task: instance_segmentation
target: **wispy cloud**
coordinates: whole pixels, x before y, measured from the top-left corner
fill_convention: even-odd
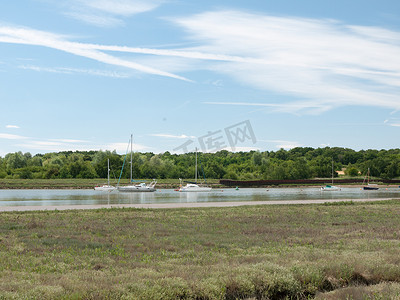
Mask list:
[[[80,151],[103,150],[116,151],[121,154],[127,153],[128,145],[126,142],[106,143],[100,144],[93,142],[90,140],[86,140],[63,138],[45,138],[29,137],[5,133],[0,133],[0,140],[9,140],[7,144],[14,143],[12,144],[20,150],[17,151],[24,151],[24,149],[28,149],[27,151],[36,153],[44,151],[49,152],[72,151]],[[133,151],[147,151],[152,148],[141,144],[133,143]],[[7,154],[0,151],[0,155]]]
[[[145,73],[162,76],[169,77],[186,81],[190,81],[183,77],[151,67],[145,66],[135,62],[110,55],[100,51],[92,49],[86,44],[82,43],[68,41],[65,36],[59,35],[53,33],[35,30],[34,29],[17,27],[1,26],[0,24],[0,42],[6,43],[23,44],[47,47],[87,58],[111,65],[123,67]]]
[[[47,140],[26,140],[15,145],[24,149],[28,149],[39,152],[42,151],[49,152],[72,151],[83,151],[102,150],[117,151],[117,153],[124,154],[127,148],[126,143],[97,144],[88,142],[86,143],[76,142],[78,143],[71,142],[67,142]],[[134,151],[144,151],[150,148],[143,145],[138,144],[134,144],[133,147]]]
[[[13,129],[19,129],[20,127],[16,125],[6,125],[6,128]]]
[[[154,49],[72,42],[64,36],[30,29],[0,26],[0,42],[26,44],[48,47],[116,66],[120,66],[141,72],[189,81],[188,79],[170,72],[173,70],[184,70],[193,71],[206,70],[223,74],[251,87],[287,96],[287,100],[258,102],[254,100],[234,102],[230,101],[204,102],[208,104],[257,106],[271,108],[276,111],[319,114],[339,106],[374,106],[400,111],[400,32],[376,27],[356,26],[333,20],[307,19],[292,17],[280,17],[231,11],[215,11],[169,20],[183,28],[193,42],[200,46],[180,49]],[[75,0],[75,5],[92,9],[97,6],[98,10],[118,15],[135,13],[134,1],[95,1]],[[122,52],[142,55],[141,60],[146,61],[147,65],[140,64],[107,52]],[[162,2],[151,2],[147,9],[153,9]],[[168,57],[167,63],[157,60],[155,57]],[[69,72],[60,68],[58,72]],[[168,71],[160,70],[161,65]],[[143,56],[148,55],[148,62]],[[109,4],[116,2],[115,7]]]
[[[265,142],[275,144],[275,148],[282,149],[280,148],[287,149],[291,149],[302,146],[302,144],[296,141],[278,140],[260,140],[258,141]]]
[[[216,11],[170,20],[183,28],[189,34],[189,38],[201,46],[182,49],[155,49],[93,44],[87,45],[90,49],[124,52],[176,58],[176,63],[183,70],[182,65],[186,62],[178,59],[186,59],[187,68],[204,69],[225,74],[244,84],[260,89],[286,95],[289,99],[298,98],[297,102],[271,103],[258,104],[253,101],[237,103],[220,101],[211,104],[267,106],[277,111],[284,111],[294,113],[311,113],[318,114],[336,107],[349,105],[376,106],[392,109],[400,109],[399,93],[400,89],[400,47],[400,33],[382,28],[350,25],[333,20],[307,19],[292,17],[280,17],[258,14],[244,13],[236,11]],[[192,63],[193,59],[204,61],[201,65]]]
[[[106,144],[101,146],[98,148],[96,149],[103,149],[113,151],[111,150],[116,150],[117,152],[122,154],[128,152],[126,151],[130,151],[130,147],[129,150],[126,143],[109,143],[111,144]],[[133,149],[133,151],[147,151],[152,148],[141,144],[133,143],[132,147]]]
[[[19,149],[27,149],[31,152],[43,152],[41,151],[49,152],[72,151],[81,151],[102,150],[117,151],[117,153],[124,154],[127,150],[127,143],[119,143],[99,144],[89,141],[69,139],[45,139],[31,138],[14,135],[6,134],[0,134],[0,139],[4,139],[15,140],[15,146]],[[133,151],[145,151],[150,149],[150,147],[144,145],[138,144],[133,144]]]
[[[310,101],[296,101],[298,102],[286,103],[265,103],[243,102],[202,102],[205,104],[218,105],[241,106],[269,107],[274,109],[276,111],[281,111],[295,113],[299,113],[303,111],[307,111],[309,113],[313,113],[317,114],[330,109],[333,106],[328,105],[324,105]]]
[[[80,11],[71,11],[69,12],[65,12],[64,15],[81,21],[98,27],[115,27],[124,25],[123,21],[118,18],[113,17],[108,15],[98,15],[87,13]]]
[[[400,127],[400,119],[395,118],[391,118],[384,121],[384,123],[385,125],[395,127]]]
[[[69,139],[50,139],[50,141],[60,142],[65,143],[87,143],[90,141],[85,140]]]
[[[88,24],[101,27],[112,27],[124,25],[123,18],[155,9],[165,1],[159,0],[72,0],[67,2],[63,3],[63,10],[65,15],[81,21]]]
[[[97,70],[89,69],[68,68],[64,67],[54,67],[50,68],[46,67],[42,67],[33,65],[22,65],[18,67],[21,69],[30,70],[40,72],[44,72],[64,74],[80,74],[96,76],[116,78],[127,78],[131,77],[128,74],[114,71]]]
[[[17,135],[4,133],[0,133],[0,139],[17,140],[26,139],[28,138],[23,136]]]
[[[90,8],[105,12],[110,13],[117,15],[121,15],[128,16],[149,11],[154,9],[166,1],[160,0],[79,0],[77,1]]]
[[[238,81],[256,88],[296,97],[303,102],[296,109],[311,109],[314,113],[316,108],[321,112],[335,107],[347,105],[359,105],[376,106],[399,110],[400,74],[400,33],[382,28],[351,25],[332,20],[308,19],[292,17],[280,17],[258,14],[244,13],[236,11],[218,11],[204,13],[188,17],[175,19],[174,22],[184,28],[192,40],[201,45],[190,50],[197,53],[224,53],[225,62],[204,64],[205,68],[231,76]],[[280,108],[293,112],[295,108],[292,104]]]
[[[194,136],[188,136],[183,134],[181,135],[164,134],[150,134],[150,136],[154,136],[159,137],[175,139],[184,139],[197,138]]]

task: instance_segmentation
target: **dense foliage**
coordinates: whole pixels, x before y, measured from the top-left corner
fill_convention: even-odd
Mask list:
[[[335,171],[344,169],[347,176],[364,176],[369,167],[372,176],[392,179],[400,176],[400,149],[382,150],[365,150],[357,151],[350,149],[337,147],[333,148],[328,147],[315,149],[310,147],[299,147],[289,150],[268,151],[262,152],[256,151],[232,153],[224,150],[214,153],[199,153],[199,171],[203,170],[207,178],[248,180],[265,179],[292,179],[331,178],[333,161]],[[70,151],[56,153],[38,154],[33,156],[29,153],[16,152],[7,154],[4,158],[0,157],[0,178],[107,178],[107,159],[110,159],[111,169],[111,177],[119,178],[123,164],[122,178],[129,178],[130,169],[129,162],[130,158],[110,151],[101,151],[75,152]],[[134,178],[193,178],[195,171],[195,153],[175,154],[166,152],[162,154],[144,153],[133,153],[133,160]]]

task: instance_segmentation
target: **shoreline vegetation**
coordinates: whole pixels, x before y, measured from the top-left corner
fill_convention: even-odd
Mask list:
[[[53,299],[335,299],[398,299],[400,295],[400,275],[398,250],[400,246],[400,200],[367,203],[343,202],[331,204],[254,206],[222,208],[140,209],[116,209],[16,212],[0,212],[0,298]]]
[[[3,189],[92,189],[96,186],[104,184],[108,179],[94,179],[0,179],[0,190]],[[247,184],[252,181],[247,181],[237,182],[233,181],[230,185],[228,180],[207,179],[207,185],[216,189],[223,189],[239,187],[242,188],[248,187],[261,188],[270,188],[275,187],[279,188],[292,187],[319,187],[330,183],[330,179],[328,178],[318,183],[305,183],[301,179],[297,184],[295,180],[293,180],[288,183],[281,182],[280,184],[263,184],[259,185],[255,184]],[[156,189],[174,189],[179,187],[179,180],[175,179],[162,179],[157,181]],[[378,186],[383,188],[398,187],[400,182],[396,181],[394,183],[380,182],[378,179],[376,182]],[[338,186],[361,187],[362,185],[358,178],[353,181],[355,182],[340,183],[334,184]],[[121,179],[120,185],[125,185],[129,183],[129,179]],[[115,186],[117,182],[111,182],[111,184]],[[186,181],[194,181],[194,179],[189,179]],[[150,182],[150,179],[143,180]]]
[[[365,150],[355,151],[351,149],[336,147],[315,148],[307,147],[297,147],[290,150],[267,151],[231,152],[224,150],[213,153],[202,153],[199,157],[199,178],[212,178],[222,180],[250,181],[271,180],[283,181],[290,180],[309,180],[315,178],[329,178],[333,179],[350,178],[363,179],[369,170],[371,180],[386,180],[395,179],[400,180],[400,149],[380,150]],[[37,154],[33,156],[29,153],[18,152],[6,154],[4,158],[0,157],[0,179],[95,179],[108,178],[108,161],[110,166],[110,178],[129,179],[131,166],[126,165],[125,155],[120,155],[115,152],[105,151],[65,151],[56,153]],[[132,167],[134,179],[146,178],[151,179],[156,178],[160,183],[162,179],[191,179],[195,173],[195,152],[173,154],[167,151],[161,154],[132,152]]]
[[[0,189],[92,189],[96,186],[102,185],[107,182],[107,179],[101,179],[97,178],[95,179],[0,179]],[[169,179],[162,179],[157,181],[156,189],[174,189],[179,187],[179,180]],[[218,180],[212,180],[207,180],[207,184],[214,188],[218,188],[227,187],[220,184]],[[129,179],[121,179],[120,185],[125,185],[129,184]],[[110,184],[116,186],[116,182],[111,181]],[[145,179],[144,182],[150,182],[153,180]]]

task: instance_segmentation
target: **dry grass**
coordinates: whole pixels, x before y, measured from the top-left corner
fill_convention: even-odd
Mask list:
[[[395,299],[399,294],[400,273],[398,252],[400,245],[400,201],[392,201],[376,204],[285,206],[264,206],[223,208],[148,210],[128,209],[93,210],[83,211],[17,212],[0,214],[0,298],[65,299],[231,299],[243,298],[266,299],[307,299],[316,295],[322,299]]]

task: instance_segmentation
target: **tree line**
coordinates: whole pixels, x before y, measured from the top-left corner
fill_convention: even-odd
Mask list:
[[[214,153],[199,153],[199,160],[198,169],[204,172],[206,178],[243,180],[296,179],[329,178],[332,174],[332,161],[334,170],[334,177],[338,176],[336,171],[345,169],[345,174],[351,177],[364,176],[369,168],[371,176],[388,179],[400,177],[400,149],[378,150],[373,149],[356,151],[348,148],[332,147],[319,148],[303,147],[298,147],[290,150],[237,152],[233,153],[225,150]],[[33,156],[29,153],[16,152],[0,157],[0,178],[40,179],[45,178],[107,178],[107,159],[110,160],[112,178],[130,178],[130,156],[120,155],[115,152],[105,151],[64,151],[56,153],[37,154]],[[194,178],[195,168],[195,153],[173,154],[166,152],[159,154],[134,152],[133,157],[133,178],[154,178],[161,179]]]

